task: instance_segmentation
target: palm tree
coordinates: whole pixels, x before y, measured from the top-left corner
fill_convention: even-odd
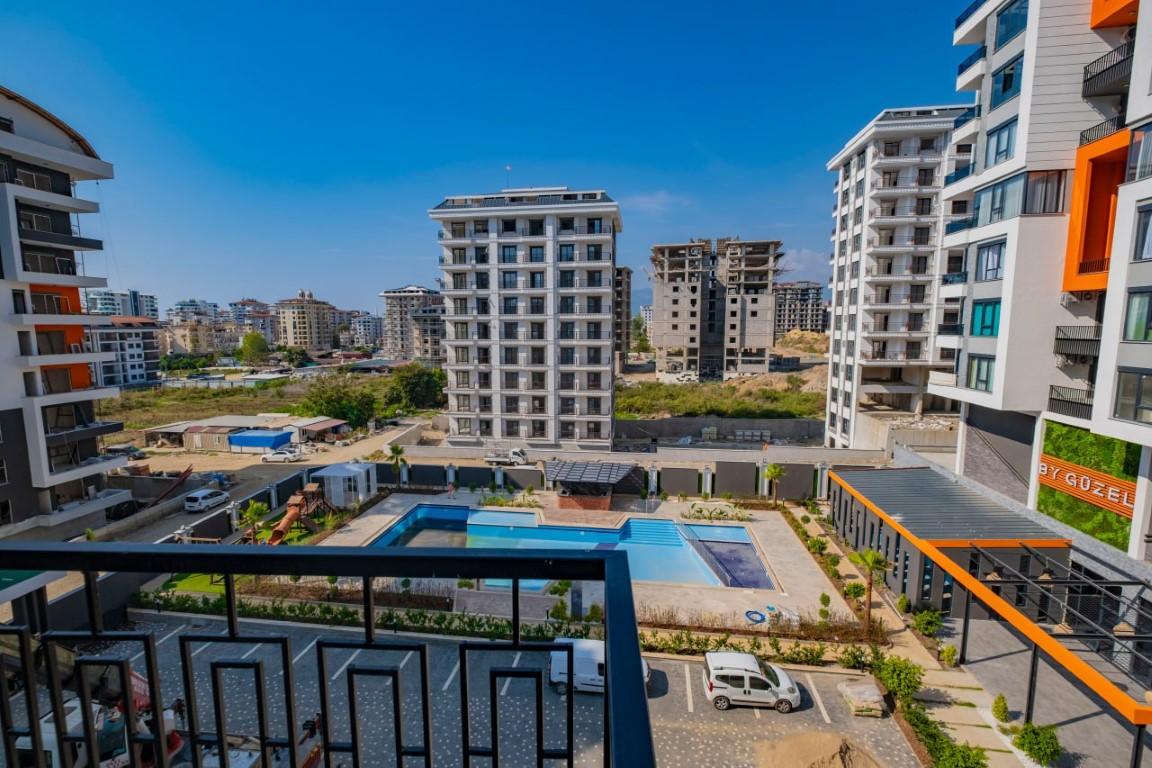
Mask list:
[[[271,511],[266,503],[255,501],[250,501],[241,514],[241,520],[245,527],[248,527],[253,543],[256,543],[257,530],[261,525],[265,516]]]
[[[779,508],[778,496],[779,490],[779,483],[786,474],[786,469],[779,464],[773,463],[764,468],[764,476],[771,485],[774,507]]]
[[[875,577],[883,574],[892,567],[882,552],[872,549],[849,552],[848,559],[864,572],[866,589],[865,598],[865,617],[866,633],[870,634],[872,630],[871,619],[872,597]]]
[[[393,465],[396,486],[399,487],[401,483],[401,467],[408,464],[407,460],[404,457],[404,447],[393,444],[389,446],[389,453],[386,459],[387,462]]]

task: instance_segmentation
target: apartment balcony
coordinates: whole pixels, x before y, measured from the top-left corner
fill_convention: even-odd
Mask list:
[[[973,216],[966,216],[966,217],[954,220],[946,223],[944,231],[946,235],[964,231],[977,226],[977,219]]]
[[[1055,331],[1054,346],[1054,353],[1061,356],[1083,358],[1094,358],[1099,357],[1102,328],[1098,323],[1091,325],[1065,326],[1058,326]]]
[[[1052,412],[1075,418],[1090,420],[1091,416],[1094,397],[1094,392],[1092,388],[1079,388],[1056,386],[1049,386],[1048,410]]]
[[[489,230],[470,227],[453,227],[442,229],[438,233],[438,239],[447,245],[455,241],[466,242],[470,242],[474,240],[488,240],[492,235]]]
[[[881,145],[875,156],[874,163],[875,167],[895,167],[906,166],[937,162],[942,159],[943,153],[939,150],[910,150],[894,152],[886,152]]]
[[[1126,116],[1122,114],[1108,119],[1081,132],[1080,136],[1079,145],[1084,146],[1112,135],[1124,129],[1126,121]]]
[[[863,365],[896,365],[914,363],[925,363],[930,362],[930,356],[926,351],[914,352],[897,352],[864,350],[859,354],[858,361]]]
[[[96,492],[91,497],[63,502],[52,510],[53,518],[63,523],[65,519],[85,517],[91,514],[111,509],[121,504],[129,503],[134,499],[130,490],[107,488]]]
[[[958,386],[956,373],[952,372],[935,370],[929,371],[928,378],[928,384],[938,386],[954,387]]]
[[[987,46],[982,44],[959,64],[957,72],[956,91],[961,92],[977,89],[982,78],[987,73]]]
[[[557,238],[562,239],[571,239],[596,238],[610,236],[615,233],[614,226],[609,224],[604,224],[598,227],[577,226],[569,228],[562,228],[557,230]]]
[[[869,238],[869,248],[874,253],[888,253],[895,254],[909,252],[929,252],[937,248],[932,240],[922,240],[912,237],[892,237],[890,238]]]
[[[41,408],[46,406],[113,398],[119,396],[119,390],[115,387],[109,387],[96,385],[80,387],[63,386],[50,391],[42,380],[38,390],[30,393],[26,392],[26,396],[35,408]]]
[[[989,5],[989,0],[974,0],[956,17],[953,39],[953,45],[983,43],[985,36],[985,29],[987,20],[990,9],[985,7]]]
[[[940,190],[940,180],[937,176],[930,181],[923,183],[916,180],[900,181],[893,184],[876,186],[873,190],[873,196],[884,198],[923,194],[930,194]]]
[[[867,309],[895,308],[925,306],[931,306],[932,300],[929,295],[905,294],[865,294],[863,303]]]
[[[113,421],[94,421],[87,424],[80,425],[70,428],[51,428],[46,431],[45,441],[48,446],[54,446],[77,442],[82,440],[94,438],[123,431],[123,422]]]
[[[115,711],[137,712],[132,702],[147,701],[154,712],[182,695],[187,714],[174,720],[157,717],[151,730],[133,728],[129,760],[142,749],[163,753],[177,727],[197,766],[216,762],[210,747],[226,740],[231,746],[221,765],[313,765],[318,754],[321,762],[377,766],[506,764],[510,756],[529,755],[542,764],[592,763],[631,768],[654,768],[656,761],[627,553],[621,550],[540,551],[508,549],[404,548],[254,547],[221,545],[23,542],[0,544],[0,562],[13,571],[78,571],[81,592],[67,628],[79,632],[68,639],[22,624],[8,626],[14,674],[23,685],[0,711],[9,745],[21,734],[32,743],[58,743],[53,723],[67,723],[68,744],[92,744],[106,734],[104,718],[75,716],[76,698],[66,697],[55,670],[64,664],[69,679],[100,669],[145,671],[122,685],[132,699],[100,686]],[[585,707],[570,686],[554,692],[547,683],[553,654],[567,667],[567,680],[575,681],[572,644],[533,641],[542,623],[522,615],[522,581],[596,582],[603,609],[604,695]],[[460,579],[508,582],[504,607],[512,616],[478,623],[495,632],[457,637],[448,644],[421,634],[396,635],[383,630],[389,619],[375,604],[384,581],[419,583]],[[226,586],[220,597],[220,616],[138,625],[130,636],[105,626],[102,610],[120,616],[132,589],[110,590],[109,584],[146,583],[163,573],[210,573]],[[331,576],[333,594],[362,593],[364,599],[339,608],[350,631],[337,632],[321,618],[312,629],[284,622],[248,620],[234,584],[259,578],[264,583],[325,585]],[[76,657],[62,652],[46,687],[36,681],[44,649],[81,641],[100,649]],[[30,702],[48,717],[23,719],[20,714]],[[385,726],[379,715],[369,704],[395,708]],[[316,712],[318,729],[300,726]],[[49,615],[48,629],[62,629]]]
[[[1085,67],[1082,88],[1082,97],[1089,98],[1107,96],[1123,96],[1128,92],[1132,71],[1135,41],[1128,41],[1092,62]]]
[[[882,207],[874,210],[872,214],[874,223],[878,225],[923,222],[930,222],[936,220],[937,212],[933,208],[925,209],[920,209],[915,206],[897,206],[893,207]]]
[[[77,349],[67,352],[51,352],[32,355],[24,355],[16,358],[16,365],[21,368],[32,369],[41,367],[84,364],[100,364],[116,362],[117,352],[94,352],[87,348],[87,345],[76,345]]]
[[[965,325],[962,323],[940,323],[937,327],[937,334],[940,336],[963,336],[965,332]]]
[[[67,231],[57,231],[50,229],[29,228],[22,226],[18,230],[18,236],[21,242],[27,244],[81,251],[103,251],[103,245],[101,240],[81,236],[79,228],[74,226]]]
[[[911,394],[923,392],[924,388],[922,384],[909,383],[901,381],[874,380],[862,379],[858,391],[862,394],[874,395],[883,394],[887,395],[906,394]]]
[[[601,344],[610,343],[614,340],[608,334],[604,333],[592,336],[578,332],[570,335],[560,335],[557,340],[561,343],[577,341],[586,344]]]
[[[982,110],[980,105],[974,105],[967,109],[955,118],[953,126],[953,133],[951,139],[952,143],[964,143],[966,139],[973,137],[979,132],[981,121],[979,120]]]
[[[975,169],[975,164],[971,163],[958,167],[952,172],[946,175],[944,182],[944,186],[949,186],[970,176]]]
[[[880,338],[893,338],[911,336],[926,336],[930,330],[921,324],[904,323],[890,323],[886,324],[868,323],[860,324],[861,332],[866,336]]]
[[[21,254],[21,279],[28,282],[48,284],[62,286],[91,288],[107,286],[107,278],[79,274],[76,255],[64,256],[27,252]]]
[[[577,279],[572,281],[563,281],[558,284],[557,288],[561,291],[573,291],[575,290],[596,293],[609,291],[613,289],[613,285],[611,281],[606,281],[592,282],[585,280]]]
[[[925,269],[919,269],[909,266],[899,268],[887,267],[888,268],[870,267],[865,270],[865,277],[874,282],[891,282],[915,280],[921,281],[935,278]]]
[[[90,477],[97,474],[107,473],[115,469],[126,465],[128,461],[127,457],[122,455],[111,456],[97,455],[82,460],[78,462],[64,461],[52,464],[44,484],[48,486],[61,484]],[[33,485],[39,485],[39,481],[34,470],[33,475]]]

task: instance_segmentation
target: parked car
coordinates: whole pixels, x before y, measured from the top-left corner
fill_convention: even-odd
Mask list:
[[[586,639],[556,638],[555,642],[572,644],[573,662],[573,690],[580,692],[603,693],[605,689],[605,646],[602,640]],[[549,680],[554,687],[561,688],[567,685],[567,652],[556,650],[550,653]],[[650,667],[642,660],[645,686],[650,682]]]
[[[292,462],[300,460],[303,456],[300,452],[294,449],[279,449],[263,454],[260,459],[264,463],[277,463]]]
[[[205,511],[230,501],[230,495],[223,491],[209,488],[194,491],[185,497],[184,508],[185,512],[191,513]]]
[[[111,456],[125,456],[130,460],[142,460],[148,458],[147,454],[142,451],[132,444],[117,444],[119,445],[108,446],[104,448],[104,454]]]
[[[706,697],[717,710],[725,711],[735,704],[771,707],[782,713],[788,713],[800,704],[801,698],[798,688],[785,670],[773,664],[761,664],[753,654],[732,652],[710,652],[705,655],[703,674]]]

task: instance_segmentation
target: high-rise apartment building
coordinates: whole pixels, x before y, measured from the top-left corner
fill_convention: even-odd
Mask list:
[[[648,336],[656,352],[656,373],[680,379],[718,380],[769,372],[769,355],[774,342],[774,299],[772,289],[782,254],[780,240],[743,240],[726,238],[713,241],[702,239],[679,244],[653,246],[651,256],[654,306]]]
[[[835,174],[833,216],[833,264],[826,444],[831,447],[883,448],[887,431],[872,424],[861,430],[860,418],[885,419],[953,407],[945,398],[927,396],[929,370],[952,367],[954,351],[933,346],[933,332],[938,324],[956,320],[944,307],[939,284],[941,269],[940,244],[945,222],[968,214],[962,205],[941,206],[941,193],[950,165],[971,162],[972,142],[949,143],[954,123],[966,108],[962,105],[884,110],[861,130],[826,165]]]
[[[149,317],[111,316],[111,325],[92,328],[95,349],[102,353],[112,353],[116,356],[99,364],[95,368],[97,386],[127,388],[154,385],[160,381],[161,329],[158,321]]]
[[[652,305],[645,305],[640,308],[640,314],[643,321],[646,335],[650,337],[654,311]]]
[[[4,350],[0,365],[0,538],[43,538],[59,540],[103,524],[106,510],[131,498],[129,492],[104,490],[103,474],[126,460],[101,455],[101,437],[121,431],[121,423],[100,421],[95,412],[96,401],[118,395],[116,387],[100,387],[95,380],[93,368],[113,359],[114,353],[97,351],[90,329],[110,323],[107,317],[85,314],[79,290],[106,287],[105,278],[82,274],[76,267],[85,252],[102,250],[103,242],[83,235],[86,219],[99,211],[99,204],[83,196],[90,181],[112,178],[112,166],[101,159],[85,138],[51,113],[12,91],[0,87],[0,228],[5,322],[0,340]]]
[[[444,299],[438,291],[416,285],[409,285],[401,288],[382,291],[379,295],[383,300],[383,322],[382,351],[386,358],[397,360],[412,360],[416,355],[413,336],[412,313],[424,307],[443,304]]]
[[[251,298],[243,298],[238,300],[229,302],[227,311],[228,319],[240,325],[248,325],[252,316],[271,313],[272,307],[263,301]]]
[[[619,205],[603,191],[552,188],[506,189],[494,194],[448,197],[428,213],[440,226],[442,287],[446,303],[446,360],[450,442],[500,441],[510,445],[585,445],[603,449],[611,443],[614,375],[612,337],[612,307],[617,233],[622,227]]]
[[[162,355],[190,355],[197,356],[210,354],[217,351],[215,334],[214,330],[216,326],[207,322],[198,320],[163,326],[160,341]]]
[[[633,270],[625,266],[617,266],[615,270],[614,285],[613,314],[613,321],[614,351],[617,356],[617,363],[618,369],[622,369],[631,346],[631,295]]]
[[[414,309],[411,314],[411,335],[414,361],[430,367],[443,367],[445,360],[444,344],[446,308],[443,303],[428,305]]]
[[[280,342],[284,347],[302,349],[311,353],[329,352],[333,347],[333,340],[335,329],[332,323],[334,308],[330,303],[316,299],[311,291],[302,290],[294,297],[282,300],[276,303]]]
[[[117,291],[106,289],[86,289],[82,292],[88,314],[146,317],[157,321],[159,317],[159,306],[155,295],[145,294],[135,290]]]
[[[216,323],[220,318],[220,307],[215,303],[197,299],[183,299],[167,310],[167,321],[176,324],[196,321],[206,323]]]
[[[363,313],[353,319],[350,327],[353,345],[371,350],[377,349],[381,343],[383,336],[383,318],[378,315]]]
[[[773,289],[775,300],[775,331],[777,338],[793,330],[821,333],[826,331],[826,315],[822,284],[810,281],[797,281],[795,282],[778,282],[774,284]]]

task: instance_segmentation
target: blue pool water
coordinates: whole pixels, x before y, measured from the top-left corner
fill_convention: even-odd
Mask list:
[[[726,542],[751,544],[751,539],[746,528],[742,526],[731,526],[686,524],[685,527],[703,541]]]
[[[618,529],[539,525],[534,513],[500,512],[421,503],[370,544],[375,547],[555,548],[574,549],[618,549],[628,552],[630,570],[634,580],[714,586],[727,584],[687,541],[674,521],[663,519],[640,520],[631,519]],[[699,540],[744,543],[755,554],[744,528],[724,527],[723,533],[714,531],[721,526],[692,525],[693,532]],[[547,581],[522,582],[524,590],[545,588]],[[499,582],[487,580],[488,586],[502,586]]]

